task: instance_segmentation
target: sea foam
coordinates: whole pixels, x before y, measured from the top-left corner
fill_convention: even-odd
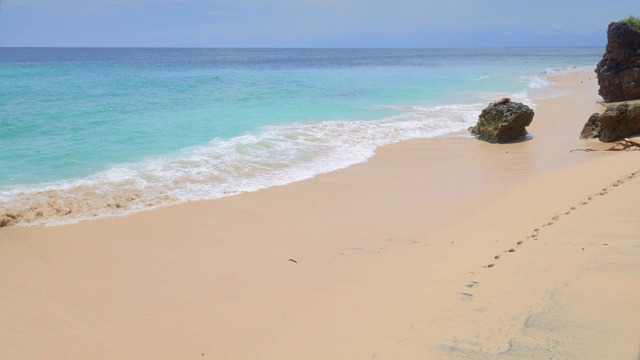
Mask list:
[[[592,64],[599,50],[551,49],[366,50],[350,49],[289,50],[175,49],[0,49],[0,75],[15,84],[6,93],[7,107],[0,116],[0,149],[4,153],[0,182],[0,223],[54,225],[125,214],[183,202],[219,198],[299,181],[365,161],[381,146],[411,139],[444,136],[464,136],[486,104],[506,96],[532,106],[536,98],[556,95],[549,86],[549,76],[579,69],[562,67],[573,63]],[[27,76],[35,71],[42,71],[39,77]]]
[[[16,186],[0,191],[0,206],[4,212],[17,216],[19,225],[36,224],[52,225],[69,223],[107,216],[122,215],[166,205],[198,200],[213,199],[299,181],[365,161],[373,155],[377,147],[415,138],[430,138],[464,130],[475,122],[484,104],[476,104],[441,106],[386,106],[391,109],[402,110],[400,114],[382,119],[370,121],[328,121],[312,124],[297,123],[279,126],[266,126],[255,132],[230,139],[215,139],[205,145],[186,148],[173,156],[157,157],[134,163],[116,165],[106,170],[85,178],[48,183],[32,187]]]

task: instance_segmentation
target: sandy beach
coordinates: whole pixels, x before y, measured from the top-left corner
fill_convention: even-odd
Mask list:
[[[467,137],[415,140],[380,148],[370,161],[301,182],[221,199],[177,205],[131,215],[54,227],[9,227],[0,229],[0,359],[575,359],[640,359],[640,152],[569,152],[574,149],[604,149],[611,145],[577,139],[583,124],[592,113],[601,111],[594,72],[580,70],[555,79],[557,88],[568,95],[537,101],[529,138],[515,144],[493,145]]]

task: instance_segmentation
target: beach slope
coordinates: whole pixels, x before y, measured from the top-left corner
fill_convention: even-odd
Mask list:
[[[515,144],[491,145],[468,137],[416,140],[381,148],[370,161],[302,182],[217,200],[183,204],[127,216],[54,227],[10,227],[0,229],[0,352],[2,359],[544,359],[555,358],[596,359],[638,359],[640,349],[640,152],[569,152],[578,148],[606,148],[597,141],[578,140],[580,129],[591,113],[599,111],[596,80],[591,72],[573,72],[556,79],[556,87],[567,95],[537,101],[529,138]]]

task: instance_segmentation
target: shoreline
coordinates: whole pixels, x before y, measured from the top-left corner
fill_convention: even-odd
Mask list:
[[[639,153],[568,153],[574,148],[607,148],[608,144],[577,139],[582,125],[598,109],[595,75],[572,73],[560,77],[556,87],[573,93],[538,101],[529,141],[495,146],[470,138],[412,140],[379,148],[375,156],[366,162],[299,182],[230,197],[175,205],[129,215],[54,227],[10,227],[0,229],[0,319],[0,352],[9,359],[153,358],[368,359],[460,358],[499,359],[566,357],[598,358],[615,353],[620,358],[637,356],[640,312],[632,300],[640,297],[640,289],[633,279],[640,275],[637,216],[640,211]]]
[[[208,201],[262,190],[277,186],[284,186],[368,161],[376,153],[369,141],[377,143],[377,148],[409,140],[399,140],[407,137],[413,131],[420,133],[433,126],[429,131],[439,135],[427,136],[422,139],[464,137],[468,134],[466,128],[444,133],[437,129],[440,122],[439,117],[448,116],[461,121],[460,116],[466,119],[477,110],[476,118],[483,106],[479,103],[428,105],[428,112],[420,106],[408,106],[402,113],[372,121],[373,125],[358,125],[354,122],[341,131],[352,133],[366,132],[357,142],[366,145],[351,145],[349,151],[355,151],[358,155],[349,159],[332,151],[333,155],[324,154],[302,164],[287,164],[281,173],[273,169],[267,170],[267,174],[262,174],[260,167],[251,169],[261,174],[255,177],[239,178],[234,181],[242,185],[233,188],[217,175],[211,173],[209,178],[199,178],[210,171],[197,165],[199,160],[209,164],[213,159],[205,157],[196,161],[188,156],[181,160],[187,163],[176,162],[173,167],[194,167],[193,172],[201,174],[193,178],[182,176],[170,180],[176,175],[172,169],[165,169],[164,182],[153,178],[143,189],[133,183],[148,181],[136,177],[146,174],[128,175],[119,179],[117,173],[135,173],[137,168],[146,168],[160,160],[151,158],[138,163],[124,163],[83,178],[70,179],[36,185],[15,188],[2,192],[4,199],[0,206],[0,226],[61,226],[113,217],[129,216],[133,214],[196,201]],[[546,99],[556,97],[565,92],[548,85],[553,78],[566,73],[592,71],[584,65],[559,69],[546,69],[520,78],[528,83],[529,91],[525,103],[533,106],[536,98]],[[404,121],[404,116],[415,116],[421,112],[426,112],[421,116],[432,117],[435,124],[424,127],[400,130],[401,135],[381,136],[378,131],[369,129]],[[305,124],[292,124],[289,136],[298,137],[297,131],[304,132]],[[244,135],[250,137],[262,137],[260,132]],[[519,92],[510,95],[504,93],[495,96],[522,96]],[[311,125],[323,128],[327,122]],[[399,130],[391,126],[390,133],[395,133]],[[546,84],[541,88],[535,85],[539,82]],[[268,163],[264,166],[268,168],[275,164]],[[197,187],[210,182],[205,188]],[[342,121],[329,121],[334,125]],[[145,176],[156,177],[153,172]],[[220,164],[225,169],[230,164]],[[192,148],[200,148],[206,145],[199,145]],[[237,139],[227,139],[233,143]],[[317,141],[324,142],[321,136]],[[301,149],[288,149],[295,152]]]

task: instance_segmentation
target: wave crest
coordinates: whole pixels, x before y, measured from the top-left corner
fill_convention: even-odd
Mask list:
[[[365,161],[373,155],[377,147],[414,138],[429,138],[463,130],[475,122],[484,104],[467,105],[388,107],[401,111],[398,115],[375,121],[331,121],[314,124],[298,124],[265,127],[258,132],[230,139],[216,139],[205,145],[187,148],[172,156],[159,157],[136,163],[122,164],[85,178],[45,184],[35,187],[13,187],[0,191],[0,224],[27,225],[41,224],[50,225],[66,224],[89,219],[120,215],[188,201],[213,199],[299,181]]]

